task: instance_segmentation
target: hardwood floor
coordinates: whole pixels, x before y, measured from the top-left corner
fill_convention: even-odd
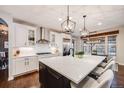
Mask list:
[[[114,79],[112,83],[112,87],[115,88],[124,88],[124,66],[120,65],[118,67],[118,72],[115,72],[115,75]]]
[[[8,80],[4,81],[1,81],[0,84],[0,88],[38,88],[40,86],[39,79],[39,73],[37,72],[33,72],[33,73],[25,75],[18,77],[11,81],[6,81]]]
[[[37,72],[36,72],[22,76],[18,77],[11,81],[7,81],[7,80],[0,81],[0,88],[38,88],[40,86],[39,79],[39,73]],[[119,65],[118,70],[118,72],[115,72],[115,77],[112,83],[112,86],[110,87],[115,88],[124,88],[124,66]]]

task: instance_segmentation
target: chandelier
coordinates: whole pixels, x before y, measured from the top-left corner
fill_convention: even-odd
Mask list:
[[[76,25],[76,22],[75,22],[71,20],[70,21],[69,12],[69,4],[67,7],[67,19],[61,23],[61,27],[63,32],[68,33],[73,33]]]
[[[81,32],[81,34],[84,38],[85,37],[89,35],[89,32],[86,28],[86,27],[85,21],[86,15],[83,16],[84,22],[84,26]]]
[[[8,31],[8,26],[6,22],[1,18],[0,19],[0,31]]]

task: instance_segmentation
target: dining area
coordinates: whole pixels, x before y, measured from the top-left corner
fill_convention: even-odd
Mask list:
[[[61,56],[48,58],[44,58],[40,59],[39,64],[39,75],[40,87],[49,88],[110,88],[114,77],[114,71],[115,61],[113,58],[113,57],[100,56],[94,55],[84,55],[82,56],[84,57],[80,58],[69,56]]]

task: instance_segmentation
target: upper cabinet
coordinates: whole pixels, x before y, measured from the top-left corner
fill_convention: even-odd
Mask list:
[[[57,48],[58,50],[60,55],[64,54],[63,53],[63,46],[62,35],[63,37],[62,33],[61,33],[50,31],[50,40],[51,46],[54,48],[52,49]]]
[[[56,35],[57,37],[56,32],[52,32],[51,30],[50,35],[50,43],[56,43]]]
[[[35,45],[36,41],[35,36],[36,38],[36,28],[34,27],[29,26],[20,24],[14,23],[14,43],[13,47],[20,47],[31,46]]]
[[[55,44],[55,46],[63,45],[62,44],[62,37],[61,33],[53,32],[51,30],[50,35],[50,43]]]

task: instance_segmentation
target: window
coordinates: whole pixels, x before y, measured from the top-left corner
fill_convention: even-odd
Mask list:
[[[116,36],[108,36],[108,55],[112,56],[116,56]]]
[[[83,50],[85,54],[101,55],[116,56],[116,39],[117,35],[112,35],[110,36],[98,37],[99,38],[97,39],[101,41],[99,43],[95,42],[97,43],[88,43],[90,44],[84,43],[83,46]]]
[[[96,41],[94,41],[96,43],[92,43],[86,44],[86,42],[83,46],[84,53],[87,54],[101,55],[105,55],[105,37],[100,37],[96,39]],[[97,43],[97,39],[98,41]],[[99,41],[100,39],[100,43]]]
[[[83,48],[84,54],[91,54],[91,46],[88,44],[84,43]]]
[[[99,40],[100,38],[100,43],[96,44],[97,55],[105,55],[105,37],[100,37]]]

